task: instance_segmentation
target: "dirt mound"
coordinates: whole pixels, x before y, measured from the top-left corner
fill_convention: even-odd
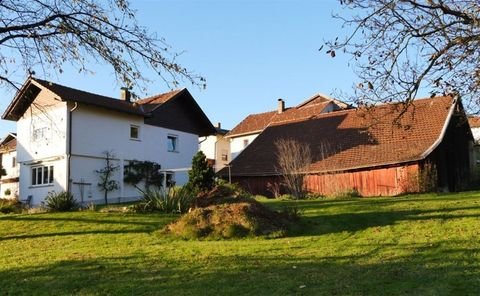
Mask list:
[[[289,222],[288,216],[271,210],[262,204],[253,199],[245,197],[236,197],[228,196],[223,198],[219,196],[211,197],[204,197],[203,202],[210,201],[209,205],[202,207],[197,207],[188,213],[184,215],[177,221],[167,226],[165,230],[169,233],[188,239],[197,238],[235,238],[249,236],[257,236],[261,235],[275,237],[284,236],[286,232]]]

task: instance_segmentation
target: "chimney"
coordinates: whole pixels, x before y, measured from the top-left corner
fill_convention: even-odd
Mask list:
[[[121,87],[120,98],[122,100],[128,102],[130,102],[131,98],[131,94],[129,90],[129,88],[125,87]]]
[[[278,114],[283,113],[285,110],[285,103],[283,99],[279,98],[278,101],[278,106],[277,110]]]
[[[221,123],[219,122],[217,122],[216,128],[220,129],[221,127]]]

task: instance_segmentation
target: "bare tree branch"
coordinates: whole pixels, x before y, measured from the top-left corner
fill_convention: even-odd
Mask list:
[[[333,56],[332,52],[341,51],[351,55],[355,61],[356,72],[360,80],[353,96],[359,104],[367,105],[379,102],[404,102],[405,108],[409,108],[410,104],[420,91],[429,91],[432,95],[457,93],[461,94],[464,102],[473,112],[480,112],[480,6],[477,0],[340,0],[341,4],[355,14],[337,16],[351,32],[342,40],[327,41],[326,52]]]
[[[146,83],[152,79],[145,71],[145,65],[157,75],[171,88],[176,87],[182,80],[205,88],[205,79],[187,70],[175,61],[181,53],[175,53],[163,38],[158,38],[137,23],[134,11],[130,9],[129,4],[126,0],[1,0],[0,4],[0,71],[4,74],[0,79],[0,85],[18,86],[19,81],[12,81],[12,72],[21,71],[25,74],[32,70],[41,70],[40,75],[47,76],[51,72],[62,73],[65,64],[71,64],[80,71],[90,71],[87,67],[91,61],[109,64],[112,68],[120,83],[129,86],[145,87]]]

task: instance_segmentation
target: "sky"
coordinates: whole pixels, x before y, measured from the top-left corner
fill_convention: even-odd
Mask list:
[[[332,0],[255,0],[175,0],[133,0],[131,4],[136,11],[139,23],[166,40],[176,52],[183,52],[177,61],[188,69],[206,78],[208,87],[204,90],[185,82],[179,87],[187,87],[213,124],[221,122],[222,128],[231,129],[249,114],[269,111],[276,109],[278,97],[284,99],[287,107],[297,105],[317,93],[333,95],[341,91],[348,92],[352,90],[356,77],[350,64],[350,58],[339,53],[333,58],[318,50],[324,41],[333,39],[337,36],[344,36],[349,32],[342,29],[341,22],[331,17],[333,12],[343,12],[337,0]],[[93,74],[80,74],[73,68],[65,67],[62,75],[52,75],[46,79],[60,84],[112,97],[119,97],[121,85],[116,82],[113,72],[108,65],[92,65]],[[147,96],[170,91],[167,86],[159,77],[151,76]],[[14,92],[0,89],[0,110],[2,114],[14,96]],[[0,125],[0,137],[15,131],[15,122],[1,120]]]

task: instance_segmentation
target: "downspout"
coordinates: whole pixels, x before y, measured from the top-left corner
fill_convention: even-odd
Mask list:
[[[73,111],[77,110],[78,104],[76,101],[75,104],[73,108],[69,110],[68,127],[68,141],[67,162],[67,192],[71,194],[71,184],[70,180],[71,172],[71,163],[72,143],[72,119]]]

